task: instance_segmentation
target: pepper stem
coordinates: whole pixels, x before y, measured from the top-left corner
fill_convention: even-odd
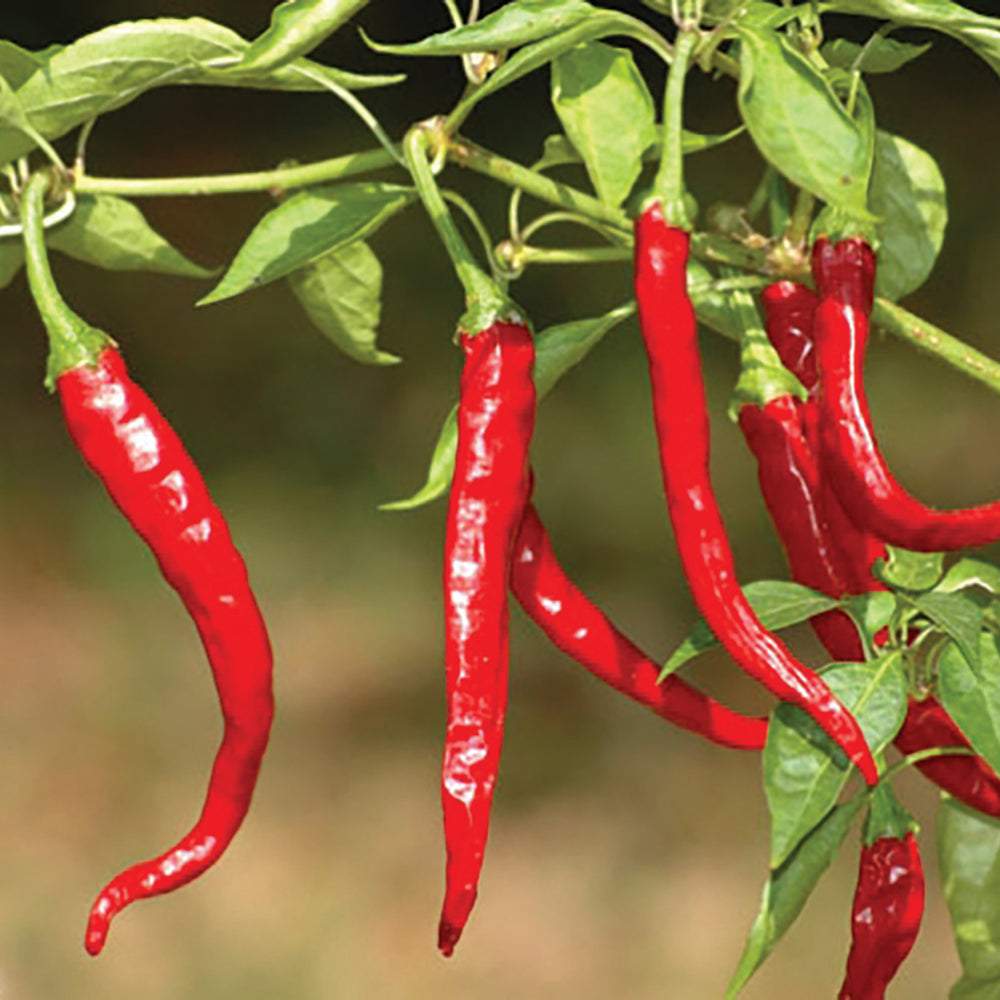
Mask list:
[[[685,24],[679,27],[668,77],[664,101],[664,135],[660,168],[655,179],[653,189],[662,202],[664,218],[668,225],[689,230],[691,226],[684,203],[683,164],[683,107],[686,76],[698,37],[695,27]]]
[[[56,379],[68,370],[84,365],[95,366],[100,354],[106,347],[114,345],[114,341],[104,333],[92,327],[74,313],[62,297],[54,280],[46,250],[43,225],[45,196],[49,187],[50,178],[46,172],[37,172],[30,179],[23,192],[20,207],[28,283],[48,335],[50,348],[47,364],[45,384],[49,391],[54,391]]]
[[[404,157],[422,201],[446,249],[465,292],[467,309],[459,321],[460,330],[474,334],[484,330],[497,321],[515,313],[512,304],[493,279],[476,264],[472,254],[449,211],[444,198],[435,180],[433,170],[428,160],[428,152],[432,150],[433,134],[439,123],[432,121],[413,126],[405,138],[403,145]]]

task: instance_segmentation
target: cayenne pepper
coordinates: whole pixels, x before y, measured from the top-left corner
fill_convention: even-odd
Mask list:
[[[45,253],[40,218],[47,179],[40,173],[28,183],[23,209],[28,277],[50,337],[49,381],[58,391],[67,428],[80,453],[129,522],[153,552],[164,578],[177,592],[196,627],[210,663],[224,718],[224,734],[217,752],[202,812],[191,831],[167,852],[123,871],[104,888],[91,909],[85,940],[86,951],[96,956],[103,948],[112,918],[132,901],[172,891],[199,876],[220,858],[247,814],[273,719],[272,654],[267,632],[244,567],[222,515],[211,499],[203,479],[179,438],[145,392],[128,375],[123,361],[112,340],[74,315],[57,291]]]
[[[439,926],[438,947],[445,956],[451,955],[474,905],[488,832],[490,811],[500,757],[507,697],[508,653],[508,589],[515,537],[529,493],[528,451],[534,425],[536,396],[533,378],[534,344],[526,325],[516,322],[495,322],[480,333],[459,336],[465,354],[458,413],[458,443],[447,518],[444,569],[446,643],[447,730],[442,776],[442,799],[447,854],[445,895]]]
[[[864,368],[877,257],[869,244],[859,236],[832,243],[821,237],[814,245],[812,257],[813,276],[821,297],[815,320],[816,344],[820,377],[819,404],[823,463],[829,467],[831,481],[842,505],[858,527],[892,545],[923,552],[947,551],[992,543],[1000,539],[1000,502],[943,512],[926,506],[905,491],[892,475],[877,445],[864,388]]]
[[[780,698],[801,707],[820,725],[862,773],[868,785],[878,783],[877,768],[857,721],[816,674],[799,664],[780,641],[762,626],[738,586],[731,549],[711,486],[709,471],[709,438],[705,393],[698,352],[695,315],[685,286],[690,237],[684,229],[667,224],[659,203],[653,202],[637,219],[635,231],[635,281],[641,330],[648,357],[663,483],[681,562],[699,610],[720,642],[740,666]]]
[[[924,909],[925,885],[919,848],[914,833],[908,832],[901,837],[883,836],[862,847],[858,882],[852,906],[851,925],[852,938],[844,983],[837,1000],[883,1000],[886,988],[911,950],[918,934]]]
[[[885,586],[871,575],[873,561],[886,556],[885,546],[876,538],[857,529],[844,512],[817,465],[816,387],[818,382],[813,345],[813,323],[818,300],[814,292],[800,284],[784,281],[768,285],[762,293],[767,334],[783,361],[811,393],[807,402],[794,401],[801,425],[781,407],[782,420],[773,415],[769,421],[745,407],[739,416],[763,424],[774,440],[748,440],[760,464],[762,492],[787,555],[792,575],[797,581],[835,597],[844,579],[852,592],[862,593]],[[915,764],[922,774],[954,797],[985,814],[1000,818],[1000,779],[980,755],[958,754],[929,758]],[[911,698],[905,720],[893,743],[906,756],[929,748],[951,746],[969,747],[968,741],[935,697]],[[828,627],[816,630],[831,656],[840,661],[860,658],[862,652],[856,630],[849,624],[841,631]],[[801,525],[819,525],[819,534],[812,540]]]
[[[762,750],[767,736],[767,719],[745,716],[722,705],[673,674],[659,684],[660,666],[648,657],[614,626],[604,612],[576,587],[558,561],[547,532],[533,504],[527,504],[515,544],[510,588],[523,609],[551,640],[554,645],[607,684],[676,725],[723,746],[739,749]]]

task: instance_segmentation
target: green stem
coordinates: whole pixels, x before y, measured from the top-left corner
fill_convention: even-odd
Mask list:
[[[923,761],[937,757],[966,755],[967,756],[974,755],[975,751],[969,747],[958,746],[950,747],[936,746],[917,751],[904,757],[880,776],[880,782],[890,781],[898,774],[907,768]]]
[[[518,188],[538,199],[582,215],[621,231],[631,233],[632,225],[627,215],[619,209],[605,204],[593,197],[552,179],[541,173],[504,158],[460,137],[455,137],[448,143],[447,158],[457,165],[491,177],[514,188]]]
[[[460,328],[474,334],[482,331],[502,317],[511,313],[511,305],[492,279],[475,263],[472,255],[449,212],[446,203],[436,182],[428,158],[432,133],[440,123],[436,121],[430,124],[417,125],[410,129],[403,143],[404,156],[422,201],[446,249],[465,292],[467,309],[459,323]]]
[[[900,306],[883,298],[877,298],[872,314],[873,322],[883,329],[914,346],[923,352],[943,361],[964,374],[986,386],[996,393],[1000,393],[1000,363]]]
[[[102,350],[115,344],[107,335],[87,324],[72,311],[61,295],[55,282],[46,251],[44,235],[44,201],[49,185],[48,173],[38,172],[31,177],[22,195],[21,210],[25,251],[26,270],[30,289],[48,334],[50,347],[47,369],[46,385],[51,391],[55,386],[55,380],[68,370],[84,365],[95,365]]]
[[[674,44],[674,59],[669,71],[664,101],[664,134],[660,167],[653,184],[653,191],[662,201],[664,216],[668,225],[686,229],[692,228],[684,204],[683,163],[683,112],[685,81],[691,58],[698,39],[697,33],[692,30],[680,30]]]
[[[763,210],[767,203],[771,188],[772,181],[776,173],[775,168],[768,163],[763,173],[761,179],[746,206],[746,218],[752,222]]]
[[[193,196],[255,192],[273,190],[288,190],[341,179],[395,165],[395,160],[385,149],[374,149],[295,167],[281,167],[266,171],[200,176],[153,178],[124,178],[102,177],[78,174],[73,185],[79,193],[110,194],[128,197]]]
[[[815,197],[809,192],[803,189],[799,189],[789,225],[783,240],[791,246],[797,246],[805,242],[812,219],[816,201]]]
[[[610,230],[604,225],[573,213],[563,212],[552,212],[536,218],[524,228],[520,236],[520,241],[526,243],[542,229],[553,224],[569,224],[582,226],[598,234],[610,242],[628,247],[630,242],[626,234],[616,230]]]
[[[493,242],[486,228],[475,209],[466,199],[455,192],[447,190],[442,190],[442,196],[446,201],[456,206],[466,217],[478,236],[486,257],[489,260],[494,279],[498,277],[494,269],[493,252]]]
[[[527,246],[521,246],[512,251],[511,264],[516,267],[532,264],[587,264],[632,261],[633,251],[628,247],[597,247],[572,249],[542,248]]]

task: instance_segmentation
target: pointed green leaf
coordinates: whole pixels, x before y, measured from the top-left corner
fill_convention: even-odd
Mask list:
[[[534,369],[534,379],[539,400],[545,396],[564,375],[584,358],[608,332],[631,315],[635,309],[634,303],[628,303],[600,317],[575,321],[551,327],[538,333],[535,341],[536,351]],[[381,510],[406,510],[415,508],[431,501],[447,492],[451,482],[457,445],[457,406],[450,412],[439,435],[431,460],[426,482],[417,493],[406,499],[379,506]]]
[[[118,23],[82,37],[67,46],[50,52],[43,65],[22,83],[16,93],[32,126],[48,139],[56,139],[86,121],[126,105],[149,89],[170,85],[226,85],[264,89],[323,90],[330,81],[349,90],[399,81],[399,77],[364,77],[301,60],[272,72],[224,71],[241,57],[248,44],[238,35],[222,26],[198,17],[186,19],[161,19]],[[0,165],[30,152],[35,142],[16,129],[0,127]]]
[[[892,586],[909,591],[924,591],[933,588],[941,578],[943,571],[943,554],[915,552],[887,545],[888,560],[876,565],[876,572],[879,579]]]
[[[831,743],[815,722],[797,707],[781,703],[774,712],[763,754],[764,783],[771,817],[771,868],[777,868],[834,804],[851,774],[841,753],[836,760],[830,753]],[[822,670],[822,678],[858,721],[874,755],[881,752],[899,731],[905,717],[907,701],[907,683],[900,653],[891,652],[870,663],[838,664]]]
[[[1000,569],[994,565],[974,558],[962,558],[948,570],[935,590],[942,592],[953,592],[973,587],[978,587],[994,595],[1000,595]]]
[[[371,0],[287,0],[274,8],[269,28],[249,45],[242,58],[240,66],[260,70],[277,68],[313,50],[364,7]]]
[[[629,50],[616,48],[599,42],[592,42],[567,51],[552,63],[551,78],[553,106],[573,146],[582,156],[592,183],[602,201],[617,207],[628,196],[641,172],[643,155],[656,141],[655,112],[652,98]]]
[[[357,241],[321,257],[312,264],[289,275],[288,280],[295,294],[314,323],[332,342],[351,358],[362,363],[381,365],[398,363],[401,359],[375,347],[381,309],[382,269],[378,258],[365,242]]]
[[[45,60],[41,55],[30,52],[7,40],[0,40],[0,74],[12,88],[16,89],[37,70],[44,65]]]
[[[211,277],[213,272],[190,261],[174,248],[151,227],[139,209],[129,201],[109,195],[80,196],[75,212],[68,220],[49,232],[48,241],[52,247],[75,258],[109,270],[142,270],[200,278]]]
[[[918,147],[906,140],[879,130],[876,136],[876,154],[870,194],[871,210],[882,218],[879,227],[880,241],[876,293],[894,301],[914,291],[922,285],[931,272],[943,244],[948,215],[946,201],[945,181],[934,159]]]
[[[813,617],[838,607],[837,600],[794,582],[786,581],[756,581],[743,587],[743,593],[765,628],[774,631],[804,622]],[[660,676],[661,681],[701,653],[718,646],[719,642],[703,618],[699,618],[684,641],[679,645],[666,662]]]
[[[856,68],[863,73],[890,73],[896,71],[925,53],[931,48],[931,44],[916,45],[897,41],[889,38],[879,37],[863,46],[857,43],[841,38],[825,44],[820,52],[834,66],[851,71]]]
[[[822,875],[832,863],[851,825],[866,802],[865,796],[859,795],[851,800],[832,809],[799,845],[782,866],[772,872],[763,890],[760,908],[737,968],[725,993],[726,1000],[734,1000],[753,975],[797,918]]]
[[[995,1000],[1000,994],[1000,822],[946,797],[938,814],[937,845],[942,884],[963,972],[962,977],[949,994],[951,1000]]]
[[[434,35],[414,43],[391,45],[368,42],[376,51],[401,55],[424,56],[452,56],[485,51],[500,51],[514,48],[554,35],[583,21],[596,13],[595,7],[583,0],[513,0],[478,22]]]
[[[969,741],[976,753],[983,757],[994,771],[1000,771],[1000,655],[993,635],[983,632],[980,639],[979,670],[974,670],[956,644],[949,644],[941,655],[938,666],[939,698],[950,716]]]
[[[867,188],[872,167],[871,150],[872,137],[848,114],[826,80],[784,36],[771,32],[740,29],[740,77],[738,95],[740,110],[749,132],[762,155],[790,180],[820,198],[858,218],[867,218]]]
[[[417,198],[413,188],[380,182],[366,181],[311,188],[294,195],[266,214],[251,232],[218,285],[197,304],[204,305],[223,300],[281,278],[352,242],[369,236]]]

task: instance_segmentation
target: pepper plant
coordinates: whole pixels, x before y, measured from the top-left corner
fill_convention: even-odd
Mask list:
[[[677,726],[726,747],[759,753],[771,832],[761,900],[724,995],[737,997],[797,918],[839,852],[861,850],[841,1000],[881,997],[917,939],[925,899],[924,859],[936,852],[963,972],[951,996],[982,999],[1000,992],[994,895],[1000,888],[1000,569],[972,550],[1000,541],[1000,503],[938,511],[904,490],[879,451],[863,373],[872,328],[997,393],[1000,362],[900,304],[930,277],[946,237],[946,181],[932,155],[878,116],[878,79],[916,65],[941,33],[1000,76],[1000,18],[944,0],[652,0],[631,13],[588,0],[443,1],[423,37],[391,40],[365,33],[367,11],[390,0],[288,0],[275,6],[269,28],[252,40],[202,17],[123,21],[36,52],[0,39],[0,289],[25,271],[51,343],[47,385],[60,391],[72,439],[144,541],[197,624],[218,686],[226,727],[201,820],[172,850],[114,879],[93,909],[87,949],[100,952],[112,917],[132,900],[174,890],[217,861],[246,816],[271,723],[270,646],[240,558],[181,441],[124,369],[116,344],[70,310],[48,264],[47,247],[105,269],[164,271],[207,283],[191,302],[203,308],[285,281],[310,321],[353,362],[380,367],[400,362],[378,339],[384,275],[370,239],[426,212],[462,291],[443,337],[455,337],[467,358],[456,403],[432,444],[424,484],[371,517],[391,517],[449,496],[444,581],[447,718],[441,791],[448,859],[438,947],[450,956],[474,909],[494,793],[503,794],[501,751],[508,678],[508,593],[561,651],[609,685]],[[532,497],[531,439],[537,405],[614,330],[627,337],[635,315],[646,351],[664,492],[681,568],[702,618],[663,663],[642,651],[574,583],[559,563]],[[153,177],[107,177],[92,170],[104,117],[166,85],[320,93],[365,127],[368,144],[327,158],[251,172]],[[761,492],[788,560],[788,579],[762,580],[734,559],[709,473],[708,411],[697,328],[728,341],[740,366],[730,408],[757,463]],[[145,221],[144,199],[255,193],[272,198],[220,274],[195,266]],[[634,272],[635,297],[598,316],[566,315],[560,323],[535,331],[517,281],[551,265]],[[520,114],[516,83],[532,73],[547,77],[558,132],[538,138],[538,155],[522,163],[469,138],[480,104]],[[768,720],[741,715],[674,674],[717,645],[777,699]],[[449,103],[408,122],[379,119],[368,91],[416,85],[426,61],[452,61],[462,80]],[[702,151],[751,144],[759,173],[738,203],[694,198],[687,182]],[[688,127],[692,76],[728,95],[733,127],[710,135]],[[936,840],[916,825],[896,780],[914,768],[942,791]],[[383,73],[357,73],[319,58],[326,39],[358,28]],[[481,175],[507,197],[505,226],[451,185],[463,170]],[[800,663],[775,633],[809,621],[826,655]]]

